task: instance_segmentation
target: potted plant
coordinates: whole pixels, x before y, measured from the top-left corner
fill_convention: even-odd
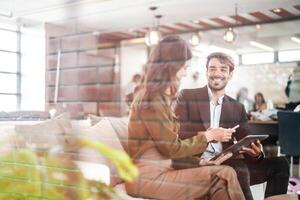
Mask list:
[[[38,152],[28,147],[24,146],[0,155],[0,199],[21,200],[33,200],[37,199],[50,200],[65,200],[116,199],[120,199],[112,187],[103,183],[96,181],[86,180],[82,173],[71,158],[67,156],[59,156],[55,154],[50,154],[46,152]],[[127,154],[123,152],[115,150],[103,144],[85,139],[76,138],[76,140],[72,141],[72,145],[78,147],[88,147],[94,149],[110,160],[116,167],[121,178],[122,178],[126,181],[131,181],[138,176],[138,171]],[[12,138],[8,139],[16,141],[16,137]],[[1,142],[2,144],[8,140],[6,140]]]

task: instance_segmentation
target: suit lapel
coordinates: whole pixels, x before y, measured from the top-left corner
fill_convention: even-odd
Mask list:
[[[233,105],[230,101],[228,97],[228,96],[225,95],[224,97],[221,111],[220,122],[219,126],[223,128],[232,128],[234,125],[234,119],[232,115],[233,111],[233,109],[235,109]],[[231,139],[230,141],[226,142],[222,142],[223,149],[225,149],[232,145],[233,144],[233,140]]]
[[[199,88],[199,92],[196,93],[196,97],[199,114],[200,118],[200,122],[201,120],[203,124],[206,130],[207,129],[210,127],[210,112],[209,99],[207,86],[200,89]]]
[[[225,94],[223,101],[221,112],[220,121],[220,125],[218,126],[225,128],[232,128],[232,124],[233,120],[231,115],[232,111],[233,108],[234,110],[234,108],[230,102],[229,98]]]

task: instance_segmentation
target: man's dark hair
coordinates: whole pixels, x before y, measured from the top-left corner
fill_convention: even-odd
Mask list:
[[[234,63],[233,58],[230,56],[224,53],[220,52],[215,52],[213,53],[212,53],[207,57],[206,68],[208,68],[208,65],[211,59],[214,58],[218,59],[222,64],[225,64],[229,66],[230,70],[231,73],[233,71],[235,66]]]

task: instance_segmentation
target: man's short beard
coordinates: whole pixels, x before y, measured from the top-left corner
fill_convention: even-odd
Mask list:
[[[220,88],[216,88],[208,82],[208,87],[209,87],[211,91],[220,91],[224,89],[225,89],[225,88],[227,84],[226,84]]]

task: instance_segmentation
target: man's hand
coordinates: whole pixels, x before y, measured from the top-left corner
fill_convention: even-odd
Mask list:
[[[261,150],[261,144],[259,140],[258,140],[254,143],[252,142],[250,146],[251,147],[243,147],[241,151],[238,152],[241,153],[245,153],[249,155],[254,158],[258,158],[261,154],[262,153]]]
[[[232,135],[235,131],[235,129],[216,128],[209,128],[205,133],[205,135],[207,139],[208,142],[213,141],[222,142],[226,142],[230,140]]]

